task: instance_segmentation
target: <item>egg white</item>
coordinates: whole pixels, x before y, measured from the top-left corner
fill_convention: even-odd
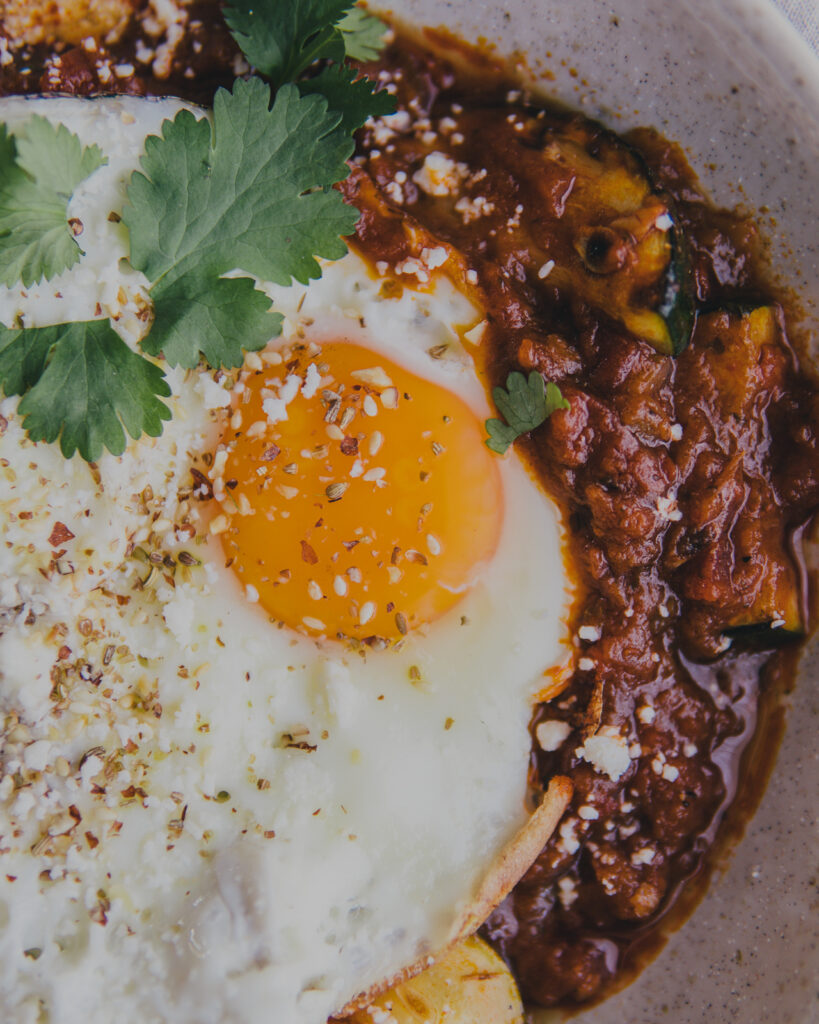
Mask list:
[[[107,1022],[137,1012],[141,1021],[319,1024],[359,992],[442,945],[491,861],[524,823],[530,703],[546,669],[563,658],[566,590],[557,513],[513,455],[501,460],[505,514],[499,549],[475,587],[451,613],[411,634],[395,649],[360,654],[275,627],[245,595],[207,529],[207,513],[196,499],[187,499],[192,457],[214,449],[229,393],[211,371],[168,371],[174,416],[161,437],[132,442],[121,459],[104,454],[96,469],[24,437],[14,397],[0,401],[5,430],[0,438],[0,517],[6,542],[0,549],[0,887],[0,986],[5,1021],[34,1021],[42,1008],[56,1022]],[[85,258],[75,269],[31,289],[0,289],[0,319],[8,325],[21,315],[28,326],[92,317],[97,301],[132,345],[144,328],[135,314],[148,283],[118,260],[127,253],[127,235],[107,214],[118,210],[146,136],[183,104],[132,100],[3,100],[1,117],[12,126],[36,112],[101,145],[110,161],[79,189],[70,212],[83,220]],[[481,417],[490,413],[459,333],[481,316],[442,274],[429,294],[405,289],[400,298],[382,298],[380,279],[350,253],[307,287],[264,286],[285,316],[284,334],[344,335],[459,393]],[[48,542],[57,521],[75,536],[58,544]],[[165,553],[177,564],[153,564],[138,555]]]

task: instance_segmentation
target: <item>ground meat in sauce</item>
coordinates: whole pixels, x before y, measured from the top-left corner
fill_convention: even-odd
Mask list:
[[[511,369],[536,370],[559,385],[571,404],[520,444],[571,524],[571,557],[581,587],[574,611],[577,648],[576,670],[563,694],[535,711],[530,779],[535,796],[556,772],[571,776],[575,791],[571,809],[531,869],[483,928],[485,935],[512,965],[526,1001],[545,1006],[597,998],[630,963],[634,949],[656,930],[685,880],[701,871],[725,808],[736,791],[739,754],[753,733],[761,687],[788,662],[780,645],[802,629],[804,577],[796,537],[819,503],[818,398],[787,338],[781,307],[760,274],[755,228],[749,221],[707,205],[677,148],[649,132],[634,133],[626,149],[605,131],[563,111],[543,111],[486,70],[477,78],[459,77],[448,63],[406,43],[391,47],[371,71],[397,96],[400,114],[361,131],[358,158],[344,192],[363,210],[354,246],[388,269],[392,287],[402,286],[396,267],[433,246],[448,246],[462,285],[486,305],[489,323],[483,346],[489,376],[501,384]],[[603,282],[578,291],[560,271],[579,258],[565,212],[574,184],[571,166],[540,158],[549,131],[594,158],[613,149],[630,168],[646,165],[653,189],[643,208],[651,211],[654,194],[668,197],[687,242],[688,275],[699,318],[691,343],[677,359],[658,353],[613,316],[594,303]],[[155,24],[141,8],[118,42],[32,47],[0,66],[0,92],[175,94],[205,102],[243,66],[212,4],[195,3],[182,10],[182,32]],[[630,258],[622,225],[584,237],[581,254],[602,280]],[[439,199],[419,185],[419,173],[432,152],[450,155],[465,192]],[[628,300],[655,307],[661,298],[648,280]],[[610,766],[600,752],[606,739],[619,745],[620,763]],[[764,306],[764,333],[749,316]],[[632,238],[647,226],[631,222],[626,233]],[[539,233],[550,229],[547,261]],[[782,595],[797,595],[786,612]]]

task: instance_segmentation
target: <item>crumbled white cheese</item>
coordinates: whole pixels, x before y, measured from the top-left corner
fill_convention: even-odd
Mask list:
[[[655,718],[655,710],[652,705],[644,704],[637,709],[637,716],[640,721],[645,724],[651,724]]]
[[[484,196],[478,196],[471,198],[463,196],[455,204],[456,211],[460,213],[464,224],[466,225],[484,216],[486,216],[495,211],[495,205]]]
[[[575,880],[567,876],[563,876],[558,881],[558,897],[560,902],[564,909],[569,909],[576,900],[578,896]]]
[[[591,763],[596,771],[609,776],[612,781],[617,781],[628,769],[631,762],[627,741],[615,731],[610,732],[604,727],[599,733],[586,739],[583,745],[576,749],[576,755]]]
[[[571,728],[566,722],[554,719],[548,719],[538,724],[536,728],[536,736],[538,743],[543,750],[549,752],[557,750],[571,733]]]
[[[426,156],[423,165],[413,175],[413,181],[428,194],[435,196],[446,196],[457,192],[461,183],[469,172],[467,165],[455,161],[445,154],[439,151],[434,151]]]

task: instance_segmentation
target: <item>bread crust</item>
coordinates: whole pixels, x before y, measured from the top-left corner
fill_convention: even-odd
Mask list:
[[[420,973],[464,939],[473,934],[510,892],[537,857],[554,831],[571,798],[573,790],[571,781],[566,776],[555,776],[550,782],[541,802],[527,822],[498,855],[487,871],[476,893],[457,917],[445,946],[435,954],[425,956],[384,981],[373,986],[350,1001],[332,1020],[341,1021],[371,1004],[378,996]]]

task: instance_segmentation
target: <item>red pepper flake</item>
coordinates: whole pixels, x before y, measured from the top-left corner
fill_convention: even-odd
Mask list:
[[[301,540],[301,556],[303,561],[309,564],[316,564],[318,560],[317,554],[310,544],[304,540]]]
[[[343,454],[350,456],[357,455],[359,450],[359,443],[358,438],[350,436],[345,436],[340,443],[340,449]]]
[[[55,523],[48,541],[51,547],[55,548],[64,543],[74,538],[75,534],[63,523],[59,521]]]
[[[101,925],[107,925],[107,912],[110,908],[110,901],[106,898],[100,898],[99,902],[89,911],[89,915],[92,921]]]
[[[88,844],[91,849],[95,849],[99,844],[99,839],[90,831],[85,831],[85,837]]]
[[[275,838],[276,834],[274,830],[266,830],[263,834],[265,839],[270,839]]]
[[[271,461],[275,460],[282,450],[275,444],[271,444],[263,453],[261,457],[263,461]]]
[[[71,653],[71,648],[66,645],[64,645],[59,648],[57,656],[59,660],[66,660],[70,657]]]
[[[139,797],[143,799],[147,797],[147,792],[141,787],[135,787],[134,785],[130,785],[121,791],[121,796],[127,800]]]

